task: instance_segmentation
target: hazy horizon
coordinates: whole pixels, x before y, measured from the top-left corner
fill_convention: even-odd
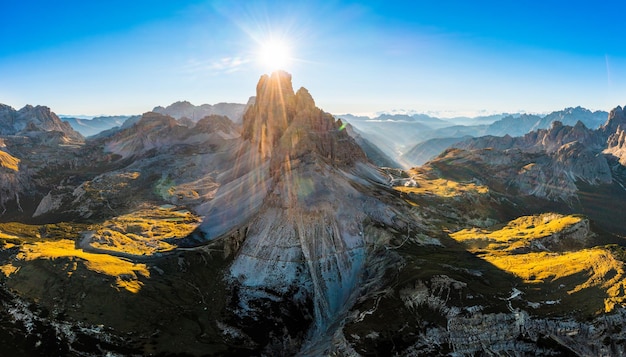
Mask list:
[[[448,111],[419,111],[412,109],[392,109],[373,112],[344,112],[330,113],[336,116],[349,115],[360,117],[368,117],[373,119],[383,115],[426,115],[435,118],[448,119],[476,118],[503,115],[521,115],[525,114],[541,116],[542,117],[554,112],[562,111],[573,107],[566,107],[564,108],[556,108],[552,110],[543,112],[532,112],[521,109],[516,111],[504,112],[482,110],[474,112]],[[99,117],[131,116],[138,115],[148,112],[157,107],[166,107],[175,103],[184,102],[190,102],[186,100],[179,100],[174,102],[160,105],[135,113],[124,113],[110,114],[102,113],[96,114],[74,113],[60,113],[51,108],[50,109],[62,119],[67,118],[85,119],[88,120]],[[194,103],[189,103],[195,106],[225,104],[245,104],[244,102]],[[37,105],[48,106],[44,103],[28,103],[23,106],[14,107],[9,103],[0,103],[10,106],[17,110],[22,108],[27,105]],[[609,112],[618,105],[606,110],[602,109],[593,109],[582,107],[592,112],[601,111]]]
[[[258,78],[272,70],[259,61],[262,47],[269,41],[279,39],[288,45],[289,59],[280,65],[293,75],[294,87],[304,86],[313,94],[319,107],[331,113],[372,113],[402,109],[420,112],[448,112],[452,116],[474,116],[482,113],[548,112],[575,106],[607,111],[626,102],[626,84],[619,81],[626,73],[626,49],[620,45],[626,29],[611,17],[626,10],[626,4],[595,4],[587,6],[560,1],[537,4],[483,2],[413,3],[391,4],[375,1],[359,4],[343,1],[290,4],[275,1],[233,2],[188,0],[173,3],[148,1],[95,3],[68,1],[62,6],[24,1],[5,4],[7,17],[0,26],[4,45],[0,49],[0,102],[19,108],[27,104],[49,106],[54,112],[69,115],[110,115],[135,114],[183,100],[196,104],[227,102],[244,103],[252,95]]]

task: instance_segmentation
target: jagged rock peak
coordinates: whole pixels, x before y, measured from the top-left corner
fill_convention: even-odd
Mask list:
[[[269,156],[271,150],[277,143],[289,124],[288,119],[293,116],[293,98],[295,95],[292,86],[291,79],[291,75],[285,72],[277,71],[270,76],[266,75],[261,76],[256,88],[256,99],[254,105],[248,108],[243,118],[243,137],[253,142],[258,144],[259,151],[265,156]]]
[[[37,106],[27,105],[17,111],[8,105],[0,105],[0,135],[14,135],[24,132],[61,132],[66,138],[68,142],[72,142],[79,143],[84,141],[83,136],[77,132],[73,130],[69,123],[61,121],[59,117],[46,106]]]
[[[574,128],[578,130],[587,129],[587,126],[580,120],[578,120],[574,126]]]
[[[604,125],[600,128],[603,133],[608,136],[616,132],[617,128],[621,126],[624,128],[626,123],[626,116],[621,106],[617,106],[617,107],[611,110],[608,116],[608,118]]]
[[[142,116],[136,125],[140,127],[146,127],[162,126],[173,127],[178,125],[178,122],[172,117],[168,115],[164,115],[156,112],[145,112]]]
[[[366,160],[365,154],[344,130],[340,130],[341,124],[337,122],[333,116],[316,107],[314,99],[306,88],[300,88],[295,94],[292,86],[291,75],[283,71],[276,71],[269,76],[264,74],[260,79],[256,89],[256,101],[247,111],[243,120],[243,138],[251,141],[257,148],[263,157],[268,158],[276,155],[282,161],[285,157],[294,158],[301,158],[305,156],[316,155],[334,163],[349,163],[359,160]]]
[[[294,96],[294,93],[292,83],[292,75],[284,71],[275,71],[270,76],[266,75],[262,75],[257,85],[256,91],[257,103],[260,103],[268,101],[272,101],[278,96],[285,98],[290,98]]]
[[[172,113],[177,112],[182,112],[192,110],[196,107],[188,101],[178,101],[173,103],[166,107],[160,106],[155,107],[152,111],[161,114],[173,116]]]

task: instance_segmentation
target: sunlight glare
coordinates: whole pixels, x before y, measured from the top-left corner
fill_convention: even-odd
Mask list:
[[[261,65],[271,71],[282,69],[282,70],[286,69],[285,67],[289,65],[291,59],[290,46],[284,41],[274,39],[262,44],[260,50],[258,59]]]

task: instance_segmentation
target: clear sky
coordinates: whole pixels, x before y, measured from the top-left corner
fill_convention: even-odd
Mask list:
[[[307,87],[321,109],[334,113],[367,113],[396,109],[466,114],[521,111],[544,112],[575,106],[606,110],[626,103],[626,1],[477,1],[302,1],[114,0],[100,1],[72,0],[40,1],[3,1],[0,17],[0,102],[20,109],[24,104],[46,105],[59,114],[136,114],[183,99],[196,104],[227,102],[245,103],[254,92],[259,76],[269,71],[257,61],[259,47],[271,38],[282,38],[290,44],[291,61],[284,66],[293,76],[294,87]]]

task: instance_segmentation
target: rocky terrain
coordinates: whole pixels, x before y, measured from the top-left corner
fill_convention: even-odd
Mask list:
[[[65,144],[78,143],[82,143],[84,139],[81,134],[73,130],[67,122],[63,122],[57,115],[50,111],[50,108],[42,106],[34,106],[28,105],[17,111],[11,107],[6,105],[0,104],[0,135],[37,136],[39,132],[52,132],[61,133]]]
[[[378,166],[388,158],[363,143],[349,125],[318,108],[306,88],[293,90],[290,73],[277,72],[260,77],[255,95],[238,123],[223,115],[209,114],[200,118],[149,112],[116,130],[84,140],[45,107],[31,107],[20,113],[4,106],[0,123],[4,131],[0,143],[0,278],[0,339],[14,356],[99,355],[403,355],[624,355],[624,325],[626,317],[624,227],[618,216],[625,197],[623,155],[624,112],[617,107],[599,129],[589,129],[581,122],[570,126],[558,121],[520,137],[486,137],[467,140],[420,167],[407,170]],[[191,104],[174,105],[181,114]]]

